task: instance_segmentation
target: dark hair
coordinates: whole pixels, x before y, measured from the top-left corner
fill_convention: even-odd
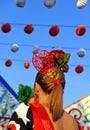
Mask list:
[[[61,71],[60,70],[60,69],[56,67],[53,71],[46,74],[45,75],[40,73],[40,72],[37,73],[35,81],[36,82],[40,85],[44,92],[49,93],[50,95],[50,102],[49,100],[50,108],[51,113],[52,111],[52,116],[54,121],[58,119],[60,116],[63,110],[63,90],[65,86],[65,77],[63,72]],[[61,83],[55,86],[54,82],[54,78],[55,80],[56,78],[60,79]],[[54,89],[51,88],[54,86]]]

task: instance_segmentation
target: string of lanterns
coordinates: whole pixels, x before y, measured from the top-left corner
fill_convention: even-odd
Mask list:
[[[49,34],[54,37],[55,36],[57,36],[58,35],[60,31],[60,27],[56,25],[52,26],[51,26],[49,30]],[[83,25],[78,25],[80,26],[76,27],[76,35],[79,36],[83,36],[86,32],[86,27]],[[6,23],[2,25],[1,28],[2,32],[7,33],[11,31],[11,24],[7,23]],[[28,34],[31,34],[34,30],[34,28],[32,24],[27,24],[24,28],[24,32]],[[83,72],[84,71],[84,67],[80,65],[77,65],[75,69],[75,71],[79,74]],[[77,53],[79,57],[84,57],[86,53],[84,49],[82,48],[77,52],[79,53]],[[19,48],[18,44],[13,44],[11,48],[12,53],[13,52],[17,52],[19,49]],[[8,68],[9,67],[12,65],[12,62],[9,58],[8,60],[6,60],[5,64]],[[24,66],[27,70],[30,66],[30,62],[29,61],[25,61],[24,64]],[[33,48],[32,53],[37,53],[39,49],[37,45],[36,47]]]
[[[11,67],[13,63],[13,62],[11,59],[7,59],[5,62],[5,66],[7,67]],[[28,69],[30,66],[30,61],[24,61],[23,64],[26,69]]]
[[[85,67],[89,67],[90,69],[90,65],[83,65],[85,66],[83,67],[82,65],[77,65],[73,64],[75,65],[70,64],[69,66],[75,66],[75,72],[79,74],[83,72],[84,70],[84,67]],[[7,67],[11,67],[13,63],[13,61],[20,61],[21,63],[21,60],[13,59],[14,60],[8,59],[6,60],[5,61],[5,66]],[[23,63],[24,68],[29,69],[30,65],[30,61],[22,61]],[[0,60],[1,60],[1,59],[0,58]]]
[[[84,71],[84,67],[82,65],[78,65],[75,68],[76,73],[80,74],[81,73]],[[79,57],[84,57],[86,53],[85,49],[82,48],[78,50],[77,54]],[[35,46],[33,47],[32,52],[34,54],[37,53],[40,50],[39,46]],[[8,59],[5,62],[6,67],[10,67],[12,65],[13,62],[12,62],[12,60]],[[23,64],[25,68],[28,69],[30,67],[30,61],[24,61]],[[13,52],[17,52],[17,51],[15,51],[15,49],[17,50],[19,50],[17,49],[18,48],[18,45],[17,44],[13,44],[11,49],[14,50]],[[14,49],[14,47],[16,48]],[[12,48],[13,48],[13,49]]]
[[[77,55],[81,58],[85,56],[86,52],[87,51],[83,48],[80,48],[77,53]],[[76,73],[80,74],[81,73],[84,71],[84,67],[81,65],[77,65],[75,69]]]
[[[56,26],[51,26],[49,30],[49,34],[54,37],[55,36],[57,36],[59,34],[60,30],[59,26],[55,25]],[[83,36],[85,34],[86,30],[85,26],[81,25],[76,28],[76,32],[77,36]],[[7,33],[11,31],[11,25],[8,23],[4,23],[6,24],[3,24],[1,28],[2,32]],[[31,34],[34,30],[34,26],[33,28],[32,24],[27,24],[24,28],[24,32],[28,34]],[[78,73],[82,73],[84,71],[84,67],[80,65],[77,65],[75,69],[76,72]],[[17,52],[19,49],[19,48],[18,44],[13,44],[11,47],[11,51],[13,52]],[[82,47],[78,52],[79,53],[77,53],[79,57],[84,57],[86,52],[85,51]],[[8,60],[6,60],[5,64],[8,68],[9,67],[12,65],[12,62],[9,58]],[[30,62],[29,61],[25,61],[24,64],[24,66],[27,70],[30,66]],[[32,53],[37,53],[39,49],[39,48],[40,47],[36,46],[34,47],[33,48]]]
[[[49,32],[50,36],[55,37],[53,36],[57,36],[60,32],[60,27],[58,25],[54,25],[49,28]],[[76,27],[76,35],[79,36],[83,36],[86,32],[86,27],[84,25],[80,25]],[[11,30],[12,29],[11,24],[7,23],[3,23],[5,24],[2,24],[1,29],[3,33],[9,33]],[[34,26],[31,24],[27,24],[26,26],[25,24],[24,31],[25,33],[30,34],[34,31]]]
[[[50,8],[54,7],[56,4],[56,0],[44,0],[44,2],[43,2],[45,7]],[[85,7],[87,5],[88,1],[89,0],[77,0],[76,4],[77,8],[81,9]],[[19,7],[24,7],[26,4],[26,0],[16,0],[16,6]]]
[[[49,30],[49,34],[52,36],[57,36],[59,34],[60,30],[59,26],[55,25],[56,26],[51,26]],[[82,25],[81,25],[76,28],[76,32],[77,36],[83,36],[86,32],[86,27]],[[28,34],[31,34],[34,30],[34,26],[33,28],[32,24],[27,24],[24,28],[24,32]],[[11,31],[11,25],[7,23],[3,24],[1,28],[2,32],[7,33]],[[77,66],[76,66],[75,70],[78,74],[79,73],[83,72],[84,69],[83,66],[79,65]],[[19,49],[19,48],[18,44],[13,44],[11,47],[11,51],[13,52],[17,52]],[[77,52],[79,53],[77,53],[79,57],[84,57],[86,53],[84,49],[82,48]],[[9,67],[12,65],[12,62],[9,58],[5,63],[6,66]],[[24,63],[24,67],[27,68],[31,67],[30,66],[30,62],[29,61],[25,61]],[[32,52],[33,53],[37,53],[39,49],[39,47],[38,46],[34,46]]]
[[[51,26],[49,30],[49,34],[54,37],[55,36],[57,36],[59,34],[60,30],[59,26],[55,25],[53,26]],[[79,37],[80,36],[84,35],[86,31],[86,27],[83,25],[81,25],[77,27],[76,29],[76,33]],[[44,4],[47,8],[51,8],[55,6],[56,2],[56,0],[44,0]],[[10,32],[12,28],[10,24],[8,23],[4,23],[6,24],[3,24],[1,28],[2,32],[6,33]],[[24,28],[24,32],[28,34],[31,34],[34,30],[34,28],[32,24],[27,24]],[[82,8],[86,6],[88,2],[88,0],[78,0],[76,4],[78,8]],[[19,7],[24,7],[26,3],[26,0],[16,0],[16,5]],[[86,53],[86,51],[82,48],[77,52],[79,53],[77,53],[79,57],[84,57]],[[78,74],[79,73],[83,72],[84,69],[83,66],[79,65],[77,66],[76,66],[75,70]],[[11,48],[12,53],[13,52],[17,52],[19,49],[19,48],[18,44],[13,44]],[[5,65],[8,67],[10,67],[12,64],[12,60],[8,59],[5,61]],[[26,61],[24,62],[24,66],[27,70],[30,66],[30,62],[29,61]],[[39,49],[39,47],[37,46],[33,48],[32,53],[37,53]]]

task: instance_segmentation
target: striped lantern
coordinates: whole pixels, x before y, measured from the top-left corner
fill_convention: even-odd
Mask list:
[[[79,57],[83,57],[87,54],[86,53],[85,49],[81,48],[80,48],[77,53]]]
[[[51,8],[56,4],[56,0],[44,0],[44,4],[47,8]]]
[[[26,0],[16,0],[16,6],[20,7],[24,7],[26,3]]]
[[[37,52],[41,49],[37,46],[34,46],[32,50],[33,55],[34,54],[39,53]]]
[[[11,51],[13,52],[17,52],[19,49],[19,48],[18,44],[13,44],[11,47]]]
[[[87,5],[88,1],[89,0],[78,0],[76,5],[77,5],[78,8],[83,8]]]

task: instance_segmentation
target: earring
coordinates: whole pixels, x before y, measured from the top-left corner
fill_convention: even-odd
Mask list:
[[[34,98],[35,102],[38,102],[38,96],[39,98],[38,94],[34,94]]]

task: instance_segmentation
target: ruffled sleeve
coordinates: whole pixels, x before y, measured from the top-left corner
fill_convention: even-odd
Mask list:
[[[30,106],[26,105],[28,104],[22,103],[15,109],[15,110],[11,117],[10,121],[8,125],[7,130],[33,130],[33,119],[32,112]]]

